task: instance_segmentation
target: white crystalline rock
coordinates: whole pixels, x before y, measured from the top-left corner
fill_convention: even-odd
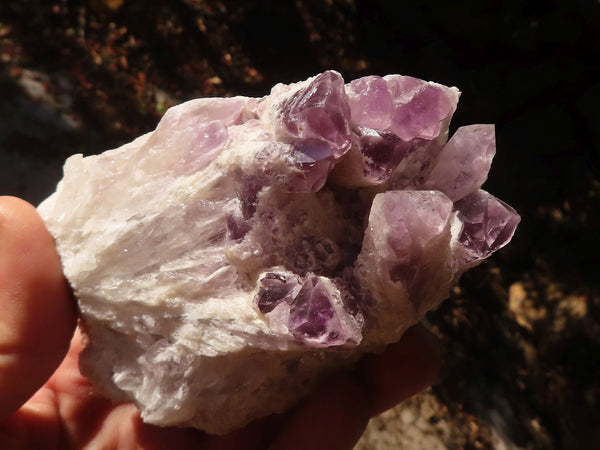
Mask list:
[[[213,433],[225,433],[260,417],[289,408],[329,373],[400,338],[403,332],[443,299],[462,272],[508,242],[519,220],[513,209],[479,189],[486,178],[494,151],[493,126],[462,127],[447,144],[447,127],[458,100],[458,90],[404,76],[366,77],[346,85],[339,74],[329,71],[298,84],[276,86],[270,95],[261,99],[241,97],[193,100],[168,110],[155,131],[117,149],[96,156],[68,158],[57,191],[38,208],[55,239],[65,272],[77,298],[88,343],[80,358],[82,372],[108,396],[118,401],[134,401],[146,422],[161,425],[192,426]]]

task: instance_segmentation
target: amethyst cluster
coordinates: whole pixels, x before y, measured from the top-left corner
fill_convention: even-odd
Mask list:
[[[155,130],[118,149],[85,158],[77,154],[68,159],[57,191],[38,208],[55,238],[66,275],[79,302],[83,327],[90,341],[81,357],[81,369],[105,394],[118,401],[135,401],[146,421],[161,425],[191,426],[223,434],[258,417],[286,409],[311,389],[323,376],[401,337],[402,333],[442,300],[463,272],[509,242],[520,219],[511,207],[481,189],[496,151],[493,125],[462,126],[449,139],[448,126],[459,99],[459,90],[401,75],[367,76],[346,84],[338,72],[328,71],[300,83],[277,86],[264,98],[236,97],[193,100],[169,109]]]

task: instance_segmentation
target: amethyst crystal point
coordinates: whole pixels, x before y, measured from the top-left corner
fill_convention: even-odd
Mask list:
[[[388,130],[391,124],[391,116],[393,108],[393,101],[385,80],[377,76],[368,76],[353,81],[347,84],[346,91],[348,95],[353,123],[358,126],[380,130]]]
[[[294,274],[279,274],[268,272],[260,281],[260,287],[258,293],[257,305],[260,311],[265,314],[269,313],[274,310],[277,306],[283,302],[289,304],[293,302],[302,288],[302,284],[299,277]]]
[[[287,181],[287,186],[290,191],[295,192],[315,192],[322,188],[326,181],[328,176],[334,165],[334,157],[330,146],[325,142],[313,139],[307,139],[298,142],[294,145],[297,173],[291,174]]]
[[[319,347],[331,347],[345,344],[355,346],[361,341],[362,316],[347,310],[344,306],[339,289],[326,278],[310,274],[302,280],[294,274],[287,275],[283,274],[267,273],[261,280],[261,288],[259,289],[257,303],[259,309],[269,317],[271,328],[288,331],[300,342],[310,346]]]
[[[459,128],[449,141],[443,148],[439,158],[432,171],[430,172],[424,187],[439,190],[445,193],[454,201],[458,200],[478,190],[486,180],[496,150],[494,125],[472,125]]]
[[[227,128],[240,120],[247,100],[240,97],[223,99],[199,99],[188,102],[186,108],[175,107],[168,110],[154,132],[150,135],[145,154],[139,156],[146,167],[150,165],[161,171],[170,165],[170,161],[174,162],[173,169],[180,173],[193,173],[207,165],[215,156],[227,140],[228,136]],[[172,151],[163,158],[167,160],[157,164],[155,152],[159,153],[165,140],[169,140],[169,145]]]
[[[277,136],[285,140],[299,140],[311,139],[327,143],[331,148],[333,153],[338,157],[348,150],[350,143],[349,119],[350,111],[342,77],[336,72],[328,71],[312,79],[309,83],[300,83],[290,89],[292,91],[275,109],[281,124],[278,128]]]
[[[459,94],[457,88],[450,88],[437,84],[423,81],[415,78],[397,75],[389,75],[384,77],[394,100],[394,106],[391,118],[391,130],[404,140],[411,140],[415,138],[420,138],[430,140],[435,139],[448,124],[457,106]]]
[[[493,252],[507,244],[512,237],[520,220],[519,216],[514,209],[485,191],[481,190],[459,200],[455,205],[458,212],[458,218],[463,224],[458,240],[463,249],[457,253],[461,264],[467,267],[474,265],[487,257]]]
[[[157,129],[116,150],[85,158],[78,154],[68,159],[57,191],[38,208],[55,239],[65,273],[78,300],[83,329],[89,343],[80,358],[81,369],[101,391],[116,401],[134,401],[145,421],[160,425],[194,426],[212,433],[225,433],[257,418],[288,409],[327,375],[400,338],[403,332],[443,299],[461,273],[510,241],[519,219],[515,211],[480,188],[486,178],[495,149],[492,125],[462,126],[448,142],[448,126],[459,97],[458,89],[399,75],[365,77],[346,84],[338,72],[329,71],[299,83],[275,86],[268,96],[258,99],[242,97],[193,100],[168,110]]]
[[[447,295],[448,286],[453,276],[452,267],[448,262],[451,250],[452,202],[445,194],[435,191],[389,191],[375,196],[369,217],[362,248],[355,266],[361,285],[367,286],[375,301],[373,311],[382,311],[374,314],[380,322],[378,334],[389,334],[390,338],[407,327],[407,323],[413,323],[435,304]]]
[[[456,88],[450,88],[437,84],[399,75],[390,75],[385,77],[371,76],[361,78],[346,85],[353,126],[353,144],[347,156],[338,163],[333,176],[335,182],[350,187],[358,187],[381,184],[392,177],[391,186],[402,188],[409,186],[416,186],[429,172],[447,139],[447,127],[458,103],[459,93]]]
[[[334,178],[338,182],[357,187],[362,186],[378,185],[388,180],[400,163],[413,149],[412,143],[404,141],[389,131],[379,131],[369,128],[357,127],[354,134],[355,144],[347,154],[336,167]]]

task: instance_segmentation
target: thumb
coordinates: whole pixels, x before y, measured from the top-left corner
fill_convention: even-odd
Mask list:
[[[23,200],[12,197],[0,197],[0,420],[12,414],[42,386],[58,366],[66,354],[76,323],[76,310],[63,277],[60,263],[53,240],[34,207]]]

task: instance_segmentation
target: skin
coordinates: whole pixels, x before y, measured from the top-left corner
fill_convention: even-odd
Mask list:
[[[161,428],[142,423],[138,410],[131,404],[114,404],[99,395],[78,370],[78,355],[82,348],[81,337],[76,327],[77,319],[76,307],[63,276],[53,240],[33,206],[15,197],[0,197],[0,448],[23,449],[151,449],[184,448],[211,449],[304,449],[308,448],[351,449],[360,437],[369,419],[428,387],[434,380],[440,368],[440,352],[434,337],[423,326],[417,325],[407,331],[400,342],[389,346],[382,354],[365,357],[355,368],[328,381],[290,412],[259,420],[226,436],[212,436],[193,429]]]

